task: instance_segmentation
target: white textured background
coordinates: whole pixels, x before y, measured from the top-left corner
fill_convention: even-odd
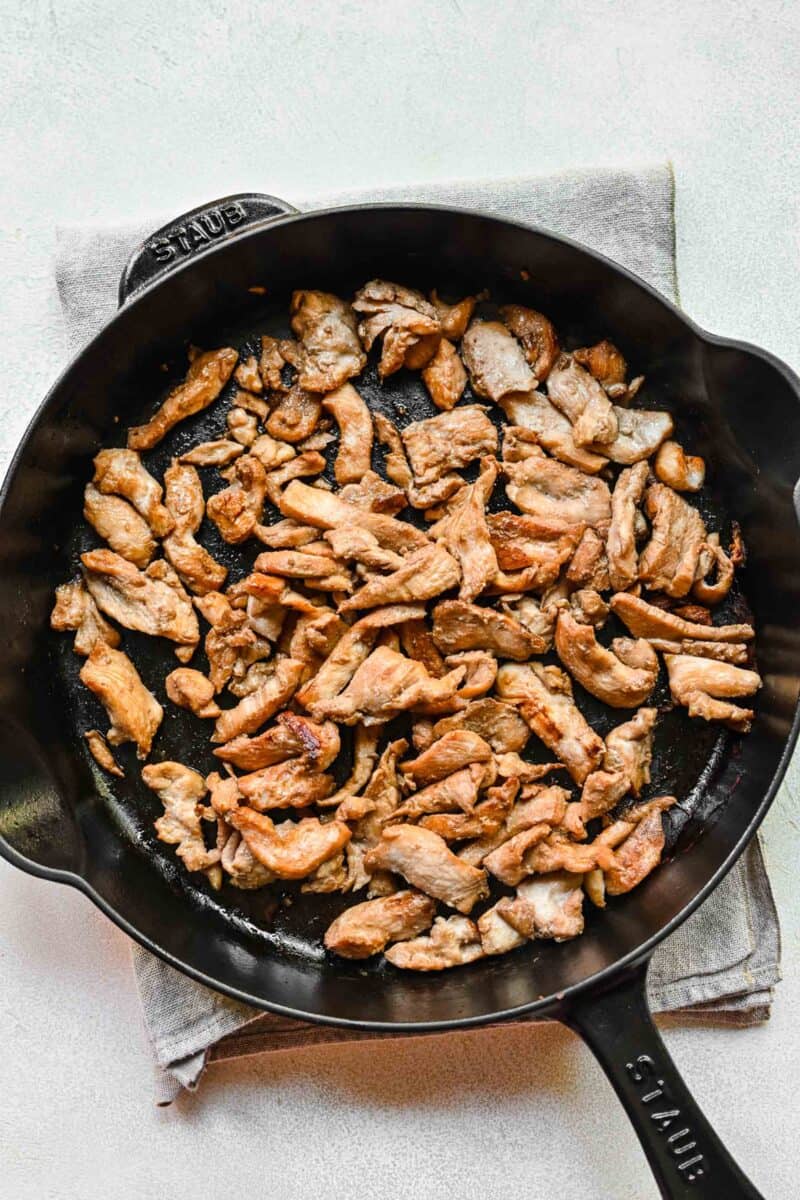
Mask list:
[[[3,467],[38,400],[62,364],[63,348],[51,332],[56,303],[51,273],[54,223],[169,216],[218,195],[251,188],[293,197],[357,186],[544,172],[561,167],[672,158],[677,173],[678,265],[684,308],[715,331],[758,341],[800,368],[800,155],[800,4],[773,0],[638,0],[508,3],[473,0],[353,0],[339,3],[154,0],[0,0],[0,322],[3,350],[0,443]],[[29,1200],[147,1200],[169,1195],[352,1198],[390,1194],[396,1200],[546,1199],[565,1194],[616,1200],[652,1200],[656,1193],[626,1120],[589,1054],[565,1030],[501,1031],[391,1047],[332,1048],[213,1068],[199,1095],[162,1112],[151,1106],[149,1069],[123,937],[80,897],[0,865],[0,1195]],[[668,1028],[667,1042],[713,1121],[768,1198],[797,1197],[800,1159],[796,1097],[800,1003],[797,786],[786,787],[764,826],[771,874],[783,920],[785,976],[770,1025],[750,1032]]]

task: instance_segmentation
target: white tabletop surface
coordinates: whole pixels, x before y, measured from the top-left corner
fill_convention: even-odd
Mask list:
[[[0,452],[4,465],[39,398],[62,364],[63,348],[50,332],[56,305],[51,269],[54,223],[163,217],[236,190],[265,190],[287,197],[389,183],[532,174],[570,166],[673,159],[677,177],[678,261],[683,307],[705,326],[763,344],[800,368],[800,155],[800,7],[797,3],[635,0],[511,3],[458,0],[317,3],[60,0],[0,0],[0,322],[3,332],[4,387],[0,407]],[[80,896],[0,864],[0,1093],[0,1193],[23,1200],[124,1200],[175,1195],[301,1198],[391,1195],[395,1200],[575,1196],[646,1200],[657,1194],[626,1119],[587,1050],[562,1028],[484,1032],[437,1041],[322,1049],[214,1067],[197,1095],[162,1111],[152,1105],[150,1068],[124,937]],[[768,1198],[797,1196],[800,987],[797,786],[789,785],[763,829],[784,932],[784,976],[769,1025],[746,1031],[668,1027],[666,1041],[709,1115]]]

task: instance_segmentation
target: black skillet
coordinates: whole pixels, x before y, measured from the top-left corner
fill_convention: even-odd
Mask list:
[[[134,939],[188,975],[247,1003],[293,1017],[362,1029],[414,1032],[451,1029],[534,1014],[568,1023],[591,1046],[628,1111],[665,1197],[757,1196],[693,1101],[654,1027],[645,998],[646,969],[655,946],[701,903],[744,851],[773,799],[796,738],[800,643],[794,624],[800,588],[800,552],[795,485],[800,475],[800,385],[788,367],[760,349],[707,335],[638,278],[595,253],[538,229],[469,212],[414,205],[370,205],[302,215],[273,198],[244,194],[198,209],[161,230],[135,253],[122,278],[119,311],[63,374],[37,412],[8,472],[0,504],[0,745],[0,853],[26,871],[77,887]],[[78,553],[92,541],[80,522],[81,494],[95,452],[152,411],[165,387],[183,374],[186,343],[245,345],[263,331],[284,331],[289,293],[301,285],[347,294],[376,274],[455,297],[489,287],[493,301],[519,301],[549,313],[568,347],[607,336],[619,345],[636,371],[646,374],[645,403],[674,411],[678,435],[710,462],[710,481],[701,503],[724,529],[729,511],[739,519],[750,554],[742,585],[758,630],[758,661],[765,680],[752,733],[740,740],[672,711],[659,724],[652,788],[680,796],[669,830],[670,862],[632,893],[588,914],[585,936],[569,944],[534,943],[513,954],[431,978],[331,958],[320,949],[322,932],[336,908],[336,898],[209,892],[177,870],[172,853],[153,838],[157,801],[139,782],[136,761],[127,750],[121,754],[128,778],[118,783],[94,770],[79,735],[105,718],[92,697],[76,684],[79,663],[67,638],[48,633],[53,587],[73,572]],[[378,387],[372,366],[359,387],[401,422],[433,412],[416,377],[404,372]],[[158,736],[155,757],[209,764],[207,730],[172,709]],[[170,453],[220,431],[224,404],[186,422],[146,460],[154,470],[163,469]],[[126,633],[126,643],[148,684],[161,696],[170,652]],[[602,733],[621,718],[596,704],[589,715]]]

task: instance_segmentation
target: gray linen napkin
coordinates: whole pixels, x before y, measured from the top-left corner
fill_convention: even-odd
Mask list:
[[[365,200],[414,200],[452,204],[543,225],[588,244],[636,272],[672,299],[677,299],[673,175],[668,164],[638,169],[604,169],[566,172],[547,177],[420,186],[292,200],[305,210]],[[650,1001],[655,1012],[677,1012],[692,1019],[747,1026],[768,1019],[774,984],[779,980],[780,941],[778,921],[758,839],[704,905],[656,951],[649,975]],[[195,1088],[207,1062],[247,1054],[336,1041],[397,1036],[392,1034],[363,1035],[263,1014],[204,988],[133,944],[133,965],[157,1068],[156,1101],[168,1105],[185,1088]],[[116,228],[63,228],[57,231],[57,282],[70,346],[77,352],[115,310],[118,278],[132,247],[172,214],[161,214],[146,223]]]

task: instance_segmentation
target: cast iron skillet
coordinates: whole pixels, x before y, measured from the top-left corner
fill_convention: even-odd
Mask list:
[[[79,888],[135,940],[187,974],[246,1003],[294,1017],[363,1029],[417,1032],[448,1029],[534,1014],[562,1020],[590,1044],[628,1111],[665,1197],[757,1196],[693,1101],[654,1027],[645,1000],[645,978],[652,951],[715,887],[747,846],[774,797],[796,738],[800,645],[794,626],[800,587],[800,546],[794,485],[800,476],[800,383],[786,366],[760,349],[707,335],[639,279],[597,254],[541,230],[469,212],[430,206],[370,205],[302,215],[271,197],[241,195],[198,209],[159,231],[131,258],[120,287],[121,310],[73,362],[42,403],[11,465],[0,501],[0,853],[26,871]],[[186,343],[242,345],[261,332],[285,327],[289,292],[297,286],[324,288],[346,295],[375,274],[458,296],[487,286],[496,300],[527,303],[550,314],[567,346],[608,335],[647,378],[646,404],[673,410],[678,430],[713,466],[704,502],[724,525],[727,510],[739,518],[750,553],[743,586],[757,626],[759,666],[765,678],[752,734],[739,740],[673,712],[659,726],[653,788],[674,790],[682,801],[669,830],[672,861],[631,894],[589,914],[585,936],[564,946],[538,942],[510,955],[431,978],[334,959],[320,949],[322,933],[336,907],[336,898],[306,897],[289,906],[238,893],[217,898],[176,870],[171,852],[153,839],[156,799],[142,787],[132,754],[121,754],[128,776],[119,784],[93,770],[79,733],[105,719],[93,698],[75,684],[79,663],[67,638],[50,635],[47,622],[54,586],[71,574],[87,535],[79,534],[81,494],[95,452],[151,412],[169,380],[183,375]],[[360,383],[372,403],[406,419],[428,411],[419,382],[402,372],[380,390],[370,374]],[[198,764],[208,745],[173,709],[159,732],[156,755]],[[146,459],[158,471],[171,453],[214,433],[225,419],[211,407]],[[146,682],[161,695],[170,654],[125,635]],[[602,732],[621,719],[596,706],[590,715]]]

